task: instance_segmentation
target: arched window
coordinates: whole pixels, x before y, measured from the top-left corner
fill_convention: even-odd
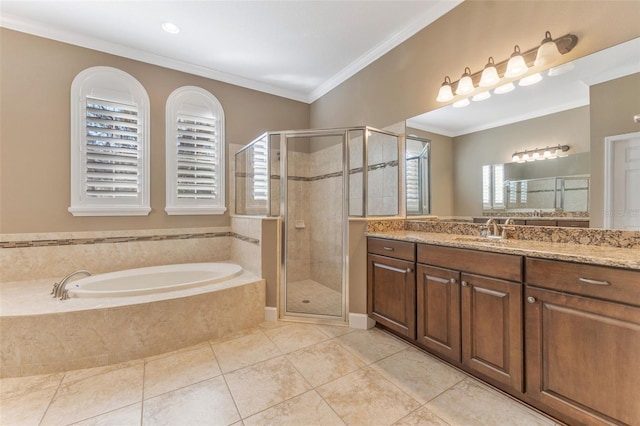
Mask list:
[[[175,90],[167,99],[166,110],[166,213],[173,215],[222,214],[226,211],[225,202],[225,162],[224,111],[216,97],[202,88],[187,86]]]
[[[76,76],[71,87],[71,200],[69,210],[74,216],[114,216],[147,215],[150,210],[149,182],[149,98],[144,88],[134,77],[118,69],[100,66],[86,69]]]

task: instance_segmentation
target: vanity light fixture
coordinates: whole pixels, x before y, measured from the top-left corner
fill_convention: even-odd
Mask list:
[[[479,84],[477,84],[481,87],[489,87],[494,85],[500,81],[500,78],[498,74],[497,70],[495,66],[493,57],[489,57],[488,62],[482,72]]]
[[[446,76],[439,90],[437,101],[442,102],[446,102],[452,99],[453,99],[454,96],[452,91],[450,77]]]
[[[453,103],[453,107],[456,108],[460,108],[468,106],[470,103],[469,99],[467,98],[465,98]]]
[[[512,78],[517,77],[525,73],[529,69],[521,53],[518,45],[514,45],[514,50],[507,64],[507,67],[505,73],[505,78]]]
[[[553,63],[558,60],[561,56],[561,54],[556,43],[553,40],[549,31],[545,31],[545,37],[541,43],[540,47],[538,48],[536,58],[534,62],[534,66],[541,67]]]
[[[473,92],[474,88],[473,82],[471,78],[471,71],[469,67],[466,67],[463,74],[458,83],[455,93],[458,95],[465,95]]]
[[[562,153],[566,152],[571,148],[567,145],[562,145],[558,144],[560,145],[549,147],[543,148],[530,150],[526,150],[518,152],[514,152],[512,156],[512,161],[521,163],[529,161],[542,160],[556,158],[562,156]]]
[[[571,51],[577,45],[578,37],[572,34],[567,34],[556,39],[552,39],[550,31],[546,31],[544,39],[540,45],[521,53],[519,45],[514,45],[514,50],[509,59],[495,64],[493,57],[489,57],[488,61],[483,70],[473,73],[468,66],[459,80],[452,83],[447,75],[441,86],[436,99],[439,102],[448,102],[461,97],[470,97],[486,90],[495,88],[494,93],[499,94],[508,92],[514,89],[513,81],[522,76],[519,85],[523,86],[533,84],[541,80],[542,76],[537,71],[541,68],[553,65],[558,62],[561,56]],[[550,68],[548,76],[558,75],[570,69],[572,65],[569,63]],[[454,94],[452,87],[457,87]]]

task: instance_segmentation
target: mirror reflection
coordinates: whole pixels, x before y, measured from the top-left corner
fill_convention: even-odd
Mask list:
[[[491,211],[529,215],[543,211],[545,216],[588,218],[593,226],[604,227],[607,222],[605,168],[611,168],[611,163],[605,167],[604,139],[640,131],[632,116],[638,114],[640,94],[640,37],[576,60],[566,67],[568,72],[553,77],[546,75],[538,84],[518,88],[507,94],[494,96],[482,102],[473,102],[465,108],[454,108],[450,105],[406,120],[406,134],[415,133],[438,143],[431,145],[432,166],[440,168],[436,173],[432,168],[430,180],[432,199],[429,211],[443,219],[471,220]],[[568,157],[520,164],[511,162],[513,153],[558,145],[568,146]],[[449,187],[449,197],[433,192]],[[579,169],[568,163],[579,159],[581,164]],[[441,167],[449,155],[448,172]],[[503,165],[501,172],[494,165]],[[433,153],[434,147],[441,152]]]
[[[406,161],[405,165],[406,211],[408,216],[413,216],[426,215],[430,214],[429,168],[430,156],[430,140],[418,137],[411,134],[406,136],[405,141],[405,155]]]

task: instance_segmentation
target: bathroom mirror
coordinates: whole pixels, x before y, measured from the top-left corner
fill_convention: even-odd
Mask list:
[[[469,218],[481,215],[486,208],[482,184],[483,165],[510,164],[513,152],[558,145],[569,145],[571,157],[581,154],[587,167],[580,170],[581,182],[564,182],[565,186],[577,184],[581,189],[582,202],[593,203],[588,197],[588,185],[593,188],[603,188],[601,176],[595,182],[590,169],[591,127],[592,120],[589,87],[640,73],[640,37],[575,60],[564,65],[560,75],[549,76],[548,71],[542,72],[543,78],[539,83],[525,87],[518,87],[510,93],[499,95],[492,93],[488,100],[473,102],[465,108],[455,108],[451,105],[407,119],[405,123],[407,134],[419,130],[419,135],[436,141],[439,150],[446,145],[451,161],[449,170],[431,171],[432,202],[431,213],[441,217]],[[561,171],[547,173],[546,168],[553,167],[550,160],[527,163],[531,177],[520,177],[519,181],[534,179],[539,175],[565,177],[575,174]],[[441,152],[436,153],[432,142],[433,165],[445,161]],[[435,189],[451,187],[450,197],[433,194]],[[627,132],[608,129],[609,136]],[[583,215],[590,213],[582,211],[582,207],[571,207]],[[522,208],[522,203],[513,202],[513,209]],[[628,88],[630,93],[638,90],[636,86]],[[504,201],[509,201],[514,198],[510,194]],[[563,184],[554,180],[554,186]]]

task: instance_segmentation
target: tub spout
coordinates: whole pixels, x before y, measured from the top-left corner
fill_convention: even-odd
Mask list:
[[[86,270],[77,270],[65,276],[59,283],[55,283],[51,292],[54,298],[60,298],[60,300],[64,300],[68,299],[68,291],[65,287],[69,279],[79,274],[84,274],[88,276],[92,276],[90,272]]]

